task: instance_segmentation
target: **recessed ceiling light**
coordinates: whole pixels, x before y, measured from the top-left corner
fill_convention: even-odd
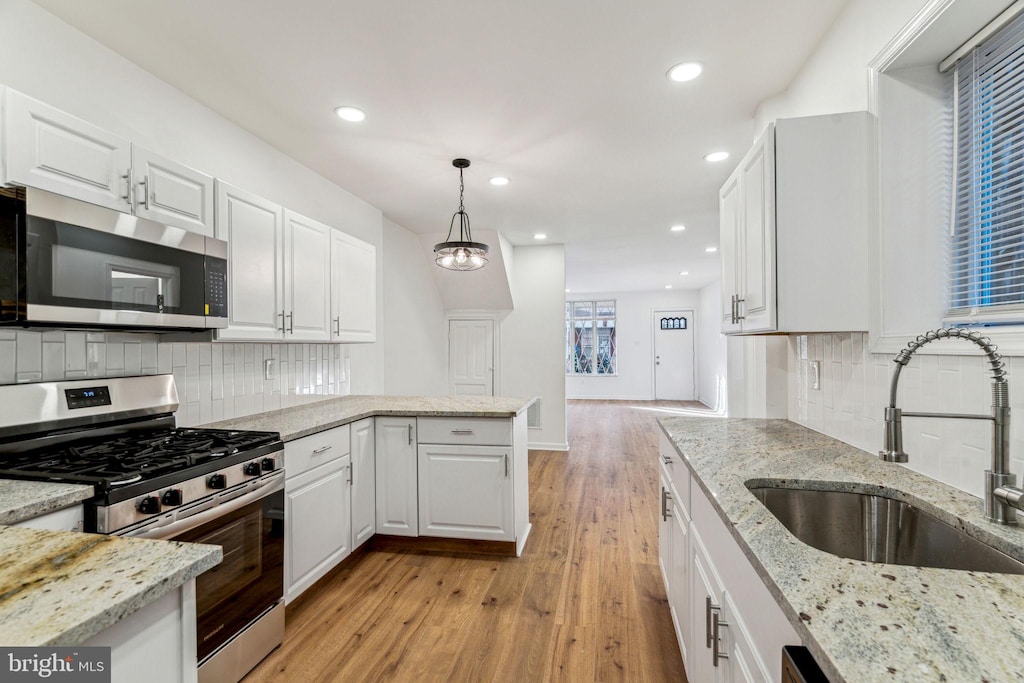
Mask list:
[[[679,274],[682,276],[686,276],[689,274],[688,271],[681,271]]]
[[[537,233],[533,235],[534,239],[538,240],[542,240],[547,239],[547,235],[543,233]]]
[[[571,290],[567,288],[566,290],[565,288],[565,292],[570,294]]]
[[[686,62],[675,65],[667,71],[667,77],[671,80],[678,82],[684,82],[692,80],[696,78],[702,73],[703,65],[699,62]]]
[[[686,230],[685,225],[680,224],[676,224],[676,225],[671,226],[670,230],[674,232],[678,232]]]
[[[364,111],[358,108],[350,106],[339,106],[334,111],[337,116],[342,119],[349,122],[361,122],[367,117]]]
[[[674,287],[671,285],[665,285],[665,289],[671,289]]]
[[[509,184],[510,180],[509,178],[500,176],[490,178],[489,183],[495,186],[504,186]]]
[[[702,158],[706,161],[711,163],[723,161],[729,158],[729,153],[724,151],[718,151],[707,154]]]
[[[710,247],[706,247],[705,251],[708,253],[714,253],[718,250],[717,246],[708,246]]]

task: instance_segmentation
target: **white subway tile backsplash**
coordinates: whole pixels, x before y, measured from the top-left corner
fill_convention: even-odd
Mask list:
[[[11,384],[16,382],[16,342],[14,338],[0,340],[0,383],[5,384]]]
[[[25,382],[40,381],[42,374],[42,336],[39,332],[26,331],[19,332],[16,342],[16,378],[18,382]]]
[[[893,369],[892,354],[871,354],[866,333],[793,335],[789,348],[789,419],[873,453],[881,448],[883,440],[883,411],[889,400],[889,390]],[[921,418],[904,418],[904,448],[910,455],[909,467],[978,496],[982,495],[984,470],[990,468],[991,425],[988,421]],[[898,405],[905,410],[931,412],[989,413],[991,383],[989,369],[980,355],[917,355],[901,372]],[[1015,421],[1011,428],[1012,471],[1020,477],[1024,474],[1024,426]],[[821,390],[807,389],[807,362],[821,362]],[[1024,378],[1024,357],[1008,358],[1009,375]],[[1011,394],[1011,406],[1015,413],[1024,412],[1024,393]]]
[[[42,380],[47,381],[62,380],[65,376],[65,352],[63,340],[63,336],[61,336],[60,341],[45,341],[47,332],[44,336],[44,341],[42,345]]]

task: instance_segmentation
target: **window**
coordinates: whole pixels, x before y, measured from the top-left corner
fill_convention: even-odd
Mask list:
[[[949,75],[953,113],[953,206],[948,247],[949,287],[948,318],[978,322],[997,323],[1022,322],[1024,310],[1024,16],[1019,16],[958,60]]]
[[[615,301],[566,301],[566,375],[616,375]]]

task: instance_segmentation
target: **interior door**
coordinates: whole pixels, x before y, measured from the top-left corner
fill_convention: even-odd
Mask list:
[[[655,390],[655,398],[659,400],[695,400],[694,380],[694,336],[693,332],[694,316],[692,310],[659,310],[654,312]]]
[[[490,396],[494,395],[494,320],[449,320],[449,390],[452,395],[473,395]]]

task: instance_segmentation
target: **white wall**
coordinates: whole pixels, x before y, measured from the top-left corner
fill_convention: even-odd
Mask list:
[[[425,257],[419,237],[385,218],[383,225],[383,245],[387,258],[384,264],[383,293],[383,352],[384,362],[382,391],[389,394],[444,395],[449,393],[445,373],[447,350],[446,324],[444,306],[435,284],[432,269],[437,269],[432,260]]]
[[[529,433],[530,449],[567,450],[564,362],[564,304],[565,270],[564,247],[560,245],[537,246],[515,247],[512,287],[516,308],[500,322],[501,369],[500,378],[502,394],[508,396],[541,397],[541,429],[531,429]]]
[[[724,412],[728,404],[727,387],[727,337],[721,333],[721,321],[719,313],[721,302],[721,281],[716,281],[699,290],[696,337],[698,366],[697,378],[698,388],[698,399],[707,406],[717,411]]]
[[[571,300],[616,300],[616,354],[617,374],[612,376],[565,376],[566,393],[569,398],[612,399],[625,400],[654,400],[653,353],[653,311],[657,309],[681,309],[694,311],[695,347],[700,334],[698,309],[701,298],[696,290],[665,290],[656,292],[630,292],[572,293],[567,298]],[[697,368],[704,367],[698,351]],[[564,339],[564,313],[563,309],[563,335]]]
[[[887,405],[893,353],[871,353],[873,343],[881,346],[879,329],[871,329],[871,334],[793,335],[788,341],[788,417],[793,420],[873,453],[881,448],[883,407]],[[776,117],[806,116],[869,108],[867,66],[928,1],[922,0],[851,0],[786,92],[763,102],[757,110],[757,130]],[[905,410],[986,413],[990,404],[988,375],[979,356],[964,342],[946,341],[928,348],[943,355],[918,353],[903,372],[898,404]],[[990,427],[988,422],[909,418],[904,421],[904,446],[910,456],[909,467],[977,495],[982,493],[982,473],[990,464]],[[883,152],[881,242],[887,260],[913,268],[929,268],[927,282],[941,282],[941,259],[925,256],[920,243],[899,239],[907,224],[893,225],[899,210],[917,214],[934,209],[934,204],[943,194],[933,188],[926,208],[900,196],[927,174],[932,165],[925,162],[926,156],[894,151],[893,155],[920,165],[916,174],[905,168],[897,175]],[[893,286],[886,295],[900,298],[915,331],[895,327],[905,322],[894,318],[882,331],[897,329],[908,337],[942,324],[934,312],[922,323],[919,311],[933,309],[936,292]],[[1024,430],[1014,423],[1011,433],[1012,472],[1024,475]],[[882,102],[880,112],[884,145],[906,144],[899,135],[887,134],[893,119],[914,120],[904,112],[885,109]],[[972,0],[959,0],[958,9],[988,13],[970,20],[980,28],[992,13]],[[821,388],[813,391],[806,386],[810,361],[821,363]],[[1011,379],[1017,372],[1024,376],[1024,357],[1008,358]],[[931,122],[918,115],[918,128],[932,128]],[[1010,401],[1019,413],[1024,404],[1013,394]],[[911,82],[916,75],[907,69],[901,77]],[[948,355],[967,348],[970,355]]]

